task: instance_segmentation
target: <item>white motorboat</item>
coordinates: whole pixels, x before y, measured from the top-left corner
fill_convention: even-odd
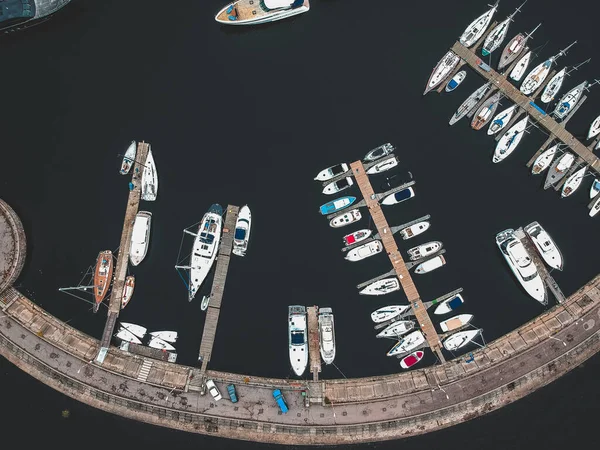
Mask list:
[[[532,57],[532,51],[529,51],[523,56],[513,68],[509,75],[511,79],[518,82],[523,77]]]
[[[600,196],[597,196],[597,197],[595,201],[590,209],[589,215],[590,217],[594,217],[600,210]]]
[[[513,229],[506,229],[496,235],[496,243],[514,275],[528,294],[543,305],[547,305],[547,295],[545,285],[527,251],[521,241],[515,235]]]
[[[318,173],[314,180],[324,182],[336,177],[345,173],[349,171],[349,166],[345,163],[341,163],[327,168]]]
[[[343,214],[337,216],[330,220],[330,226],[334,228],[339,228],[355,222],[361,219],[362,217],[361,213],[360,213],[359,209],[354,209]]]
[[[380,323],[385,322],[394,318],[410,310],[411,306],[409,305],[390,305],[379,308],[371,313],[371,320],[375,323]]]
[[[443,244],[439,241],[431,241],[412,248],[407,251],[410,258],[410,260],[414,261],[431,255],[442,249]]]
[[[593,182],[590,188],[590,199],[592,199],[597,196],[600,192],[600,179],[596,178]]]
[[[424,95],[430,91],[436,88],[454,69],[458,64],[461,58],[452,51],[448,51],[435,67],[428,81],[427,86],[423,94]]]
[[[534,33],[541,25],[540,23],[535,29],[526,35],[524,35],[521,33],[517,34],[505,47],[500,58],[498,65],[498,69],[499,71],[510,65],[520,54],[526,46],[528,39],[532,37]]]
[[[517,107],[516,104],[502,111],[495,116],[490,123],[487,133],[489,135],[493,135],[497,133],[503,129],[509,123],[512,118]]]
[[[288,338],[290,363],[295,374],[300,377],[304,372],[307,366],[308,360],[307,322],[306,315],[306,307],[299,305],[292,305],[288,307]]]
[[[443,332],[448,332],[456,330],[468,324],[472,320],[474,316],[471,314],[462,314],[455,316],[444,321],[440,322],[440,327]]]
[[[447,84],[445,88],[445,92],[450,92],[454,90],[463,82],[466,77],[467,73],[465,70],[462,70],[457,73],[454,76]]]
[[[411,186],[400,191],[390,194],[384,198],[381,202],[381,204],[386,205],[391,205],[395,204],[400,203],[414,197],[415,195],[414,189]]]
[[[490,9],[470,23],[463,33],[459,38],[459,42],[466,47],[470,47],[476,43],[486,30],[490,23],[494,14],[497,10],[499,2],[498,0]]]
[[[513,21],[513,17],[519,12],[524,3],[523,3],[511,14],[503,21],[498,24],[487,36],[484,42],[482,50],[482,56],[488,56],[495,50],[499,47],[506,37],[509,27],[511,21]]]
[[[526,115],[525,117],[517,122],[504,134],[498,142],[493,155],[492,162],[497,163],[503,160],[513,152],[521,141],[528,123],[528,116]]]
[[[323,194],[330,195],[337,193],[351,187],[354,183],[352,177],[346,177],[339,180],[330,183],[326,185],[322,191]]]
[[[320,341],[320,353],[325,364],[330,364],[334,361],[336,353],[334,318],[333,313],[331,308],[319,308],[318,320]]]
[[[148,144],[148,151],[147,156],[142,173],[141,184],[141,199],[145,201],[155,201],[157,197],[158,187],[158,175],[150,144]]]
[[[482,128],[493,116],[499,104],[500,99],[502,94],[499,92],[487,99],[481,106],[475,114],[471,122],[471,126],[474,130],[478,130]]]
[[[542,103],[548,103],[554,99],[556,95],[562,86],[564,79],[566,75],[566,68],[564,68],[561,70],[552,77],[544,89],[540,99]]]
[[[537,66],[528,74],[520,88],[521,92],[526,95],[530,95],[536,91],[538,87],[542,85],[549,73],[553,64],[560,56],[565,55],[568,49],[578,41],[576,41],[566,48],[562,50],[557,54],[549,58]]]
[[[567,197],[571,195],[579,188],[582,183],[587,167],[585,166],[576,171],[571,175],[567,178],[561,190],[561,198]]]
[[[139,211],[136,216],[133,227],[130,244],[130,253],[129,255],[131,264],[135,266],[139,265],[146,256],[149,244],[152,213],[148,211]]]
[[[430,222],[426,221],[421,221],[417,223],[405,228],[400,231],[400,233],[403,239],[406,240],[418,235],[426,231],[430,228]]]
[[[387,352],[387,356],[392,356],[401,355],[412,352],[425,343],[425,338],[423,334],[420,330],[417,330],[412,332],[405,336],[401,339]]]
[[[121,309],[125,308],[131,299],[134,291],[135,285],[135,277],[132,275],[126,277],[121,298]]]
[[[415,321],[396,321],[388,326],[383,330],[376,335],[377,338],[392,338],[401,336],[413,330],[415,326]]]
[[[439,255],[417,265],[415,269],[415,274],[422,274],[430,272],[436,269],[441,267],[447,263],[443,255]]]
[[[347,253],[345,259],[353,262],[361,260],[377,254],[383,250],[383,246],[380,240],[373,240],[369,242],[351,249]]]
[[[385,171],[389,170],[398,165],[398,161],[396,157],[392,156],[381,161],[377,163],[368,169],[366,173],[370,175],[381,173]]]
[[[379,159],[392,153],[395,149],[393,145],[389,143],[386,143],[376,148],[371,150],[367,153],[363,159],[364,162],[371,162]]]
[[[146,334],[147,330],[145,327],[131,323],[123,322],[120,323],[121,328],[125,329],[141,339],[143,339]]]
[[[439,304],[434,311],[434,315],[442,315],[454,310],[464,303],[464,299],[459,293],[439,303]]]
[[[400,289],[400,284],[398,278],[394,276],[375,281],[364,288],[358,293],[361,295],[383,295]]]
[[[539,174],[549,167],[553,160],[555,156],[558,146],[557,144],[546,150],[537,157],[532,167],[532,174],[536,175]]]
[[[200,223],[197,234],[195,235],[189,269],[190,273],[188,298],[191,302],[208,274],[217,256],[221,236],[223,208],[218,204],[213,204],[204,215]]]
[[[175,331],[156,331],[149,333],[150,336],[158,338],[170,343],[174,343],[176,342],[178,337],[178,333]]]
[[[362,229],[344,236],[343,239],[345,246],[349,246],[355,244],[364,240],[370,237],[373,231],[369,229]]]
[[[132,141],[125,153],[123,158],[121,167],[120,174],[127,175],[134,164],[135,160],[137,146],[135,141]]]
[[[245,256],[249,241],[251,229],[251,212],[248,206],[244,205],[239,211],[235,228],[232,253],[238,256]]]
[[[453,334],[449,337],[443,341],[443,345],[446,350],[450,351],[454,351],[459,349],[465,346],[472,341],[472,340],[482,332],[481,328],[476,330],[461,331]]]
[[[153,336],[154,337],[151,337],[148,343],[148,346],[154,348],[161,350],[170,351],[172,352],[176,350],[176,348],[166,341],[157,337]]]
[[[565,152],[560,158],[556,159],[548,171],[544,185],[544,189],[547,189],[558,182],[564,177],[571,167],[575,161],[575,157],[573,153]]]
[[[115,336],[123,341],[131,342],[137,344],[142,344],[142,341],[136,336],[125,328],[121,327]]]
[[[547,265],[552,268],[563,271],[563,257],[558,247],[547,232],[545,230],[536,220],[525,227],[524,230],[528,235],[534,244],[538,252]]]
[[[414,352],[406,356],[401,360],[400,365],[403,369],[408,369],[416,364],[422,359],[424,355],[423,351],[419,350],[419,351]]]
[[[229,25],[254,25],[267,23],[276,21],[295,16],[309,11],[310,7],[309,0],[238,0],[227,5],[216,14],[215,19],[218,23]]]
[[[458,121],[466,115],[473,109],[474,109],[479,102],[485,95],[490,87],[490,83],[486,83],[471,94],[459,107],[455,113],[451,118],[448,125],[452,125]]]
[[[599,134],[600,132],[600,116],[598,116],[592,123],[589,129],[587,137],[588,140],[593,138]]]
[[[586,80],[575,87],[565,94],[557,104],[553,113],[557,119],[564,119],[567,115],[574,107],[579,101],[582,95],[584,90],[588,84]]]

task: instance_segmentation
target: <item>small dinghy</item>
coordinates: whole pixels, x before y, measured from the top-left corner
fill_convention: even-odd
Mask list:
[[[120,324],[122,328],[123,328],[132,333],[141,339],[146,335],[147,329],[147,328],[131,323],[121,322]]]
[[[330,226],[334,228],[339,228],[359,220],[363,217],[358,209],[354,209],[338,216],[337,216],[330,220]]]
[[[340,180],[327,184],[322,191],[322,193],[327,195],[331,195],[349,188],[354,184],[352,177],[345,177]]]
[[[347,197],[342,197],[327,203],[320,206],[319,210],[322,215],[326,215],[334,213],[346,208],[356,201],[356,197],[350,196],[345,196]]]
[[[359,294],[364,295],[383,295],[400,289],[400,284],[396,276],[393,277],[385,278],[372,283],[367,286],[360,291],[359,290]]]
[[[430,272],[436,269],[441,267],[446,264],[446,261],[442,254],[432,258],[422,263],[418,264],[415,270],[415,274],[422,274]]]
[[[403,369],[407,369],[413,366],[419,362],[423,357],[424,356],[424,352],[420,350],[415,352],[414,352],[409,355],[405,357],[401,360],[400,365]]]
[[[371,167],[366,171],[367,174],[372,175],[384,172],[393,168],[397,166],[398,162],[397,158],[395,156],[387,158],[378,163]]]
[[[420,346],[425,343],[425,338],[423,334],[420,330],[416,330],[409,334],[404,337],[400,340],[387,352],[387,356],[393,356],[400,355],[411,352],[416,349]]]
[[[118,332],[115,336],[123,341],[131,342],[137,344],[142,344],[141,340],[136,336],[125,328],[121,327]]]
[[[549,167],[553,160],[555,156],[557,148],[558,148],[558,144],[557,144],[546,150],[537,157],[532,167],[532,174],[535,175],[539,174]]]
[[[210,300],[210,295],[204,295],[201,301],[201,310],[204,311],[208,308]]]
[[[390,143],[386,143],[368,152],[365,156],[363,160],[366,162],[374,161],[388,155],[393,152],[394,148]]]
[[[176,342],[178,337],[178,333],[175,331],[155,331],[148,334],[151,336],[160,339],[161,339],[167,342],[174,343]]]
[[[594,199],[593,198],[600,193],[600,179],[598,179],[596,178],[592,184],[590,188],[590,199]]]
[[[373,240],[367,243],[351,249],[346,255],[345,259],[353,262],[361,260],[377,254],[383,250],[383,246],[380,240]]]
[[[458,308],[464,301],[463,297],[459,294],[456,295],[448,299],[443,301],[438,305],[434,311],[434,314],[439,315],[445,314]]]
[[[476,330],[470,330],[458,332],[454,334],[444,340],[443,345],[446,350],[452,351],[457,350],[465,346],[473,340],[477,336],[484,330],[478,329]]]
[[[587,167],[584,166],[576,171],[571,175],[567,179],[564,184],[561,191],[561,198],[567,197],[574,193],[580,186],[583,180]]]
[[[349,166],[345,163],[341,163],[327,168],[318,173],[314,180],[324,182],[336,177],[347,172],[349,170]]]
[[[454,90],[463,82],[466,77],[467,73],[465,70],[461,70],[448,82],[445,88],[445,92],[450,92]]]
[[[405,334],[414,329],[415,325],[414,321],[398,321],[393,323],[376,335],[377,338],[392,338],[404,335]]]
[[[443,332],[448,332],[456,330],[468,324],[472,320],[474,316],[471,314],[460,314],[444,321],[440,322],[440,327]]]
[[[369,229],[362,229],[357,231],[356,231],[343,237],[344,244],[347,246],[355,244],[364,240],[370,237],[373,231]]]
[[[412,248],[407,251],[410,258],[410,260],[414,261],[431,255],[442,249],[442,243],[439,241],[432,241]]]
[[[405,228],[400,231],[401,236],[405,240],[409,239],[424,232],[428,230],[430,226],[430,222],[426,221],[422,221]]]
[[[371,313],[371,320],[375,323],[381,323],[392,319],[404,313],[410,309],[410,305],[391,305],[389,306],[385,306],[376,310]]]
[[[121,167],[120,172],[123,175],[127,175],[134,163],[136,154],[136,142],[132,141],[127,150],[123,158]]]
[[[395,204],[400,203],[411,198],[415,196],[415,193],[412,187],[407,188],[389,195],[384,198],[381,202],[381,204],[386,205],[391,205]]]
[[[132,296],[134,290],[135,284],[135,277],[132,275],[126,277],[123,290],[121,301],[121,309],[125,308]]]
[[[150,340],[148,344],[148,346],[154,348],[167,351],[175,351],[175,347],[174,347],[170,344],[164,340],[153,336]]]

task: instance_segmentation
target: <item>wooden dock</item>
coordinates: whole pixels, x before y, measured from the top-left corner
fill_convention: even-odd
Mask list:
[[[600,161],[593,153],[593,152],[578,140],[564,127],[564,123],[560,123],[555,120],[549,115],[537,109],[533,104],[533,100],[524,94],[502,75],[492,69],[486,71],[479,65],[482,61],[472,50],[463,46],[460,42],[456,42],[450,49],[455,53],[480,75],[490,82],[494,86],[498,88],[504,95],[516,104],[527,113],[532,120],[534,120],[551,135],[569,147],[569,151],[573,152],[584,160],[594,172],[600,173]]]
[[[201,371],[202,375],[206,372],[207,366],[211,358],[218,322],[220,311],[232,248],[235,229],[239,208],[238,206],[228,205],[226,212],[219,250],[217,257],[214,279],[210,295],[210,302],[206,312],[206,315],[198,359],[202,362]]]
[[[114,329],[121,307],[121,299],[129,262],[130,244],[135,218],[138,212],[139,205],[141,198],[141,181],[144,165],[149,149],[149,144],[142,141],[138,143],[135,163],[131,171],[132,176],[120,243],[115,266],[113,273],[113,282],[109,302],[107,319],[100,344],[100,348],[95,360],[97,363],[102,364],[109,348]]]
[[[307,308],[307,317],[309,349],[310,372],[313,374],[313,381],[318,381],[318,375],[321,371],[320,343],[320,339],[318,325],[318,306],[311,306]]]
[[[430,348],[435,352],[442,363],[446,361],[441,350],[441,343],[436,330],[421,300],[418,292],[407,267],[397,247],[397,245],[386,219],[368,178],[361,161],[356,161],[351,164],[352,173],[355,177],[358,186],[366,202],[374,223],[394,269],[399,280]]]

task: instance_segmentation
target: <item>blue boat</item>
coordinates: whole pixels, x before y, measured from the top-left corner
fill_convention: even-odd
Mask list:
[[[325,215],[330,214],[341,210],[346,208],[355,202],[356,197],[352,196],[345,196],[329,202],[321,206],[320,207],[320,214]]]

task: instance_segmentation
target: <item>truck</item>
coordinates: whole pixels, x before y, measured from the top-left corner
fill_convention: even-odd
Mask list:
[[[289,409],[281,391],[277,389],[273,391],[273,396],[279,407],[282,413],[287,413]]]

